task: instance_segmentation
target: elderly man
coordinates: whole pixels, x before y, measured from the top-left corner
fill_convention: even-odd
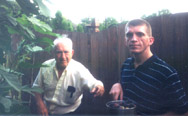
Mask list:
[[[44,62],[43,64],[48,65],[50,66],[48,67],[41,67],[37,76],[34,82],[33,87],[38,87],[43,89],[44,91],[42,95],[38,93],[35,93],[36,103],[37,101],[38,110],[41,115],[56,114],[65,114],[73,112],[80,106],[82,97],[83,97],[83,91],[88,90],[94,95],[94,97],[98,96],[102,96],[104,93],[104,87],[102,82],[98,80],[96,80],[86,67],[85,67],[80,63],[72,59],[72,57],[74,53],[73,47],[71,39],[70,39],[66,37],[61,37],[63,38],[58,38],[54,40],[54,51],[55,59],[51,59]]]

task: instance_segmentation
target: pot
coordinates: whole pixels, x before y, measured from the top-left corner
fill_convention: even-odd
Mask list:
[[[133,103],[127,100],[126,101],[122,100],[116,100],[114,101],[110,101],[106,103],[107,110],[110,115],[127,115],[125,116],[132,115],[130,116],[136,115],[136,105]]]

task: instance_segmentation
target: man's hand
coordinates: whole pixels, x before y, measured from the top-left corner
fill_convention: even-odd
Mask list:
[[[48,111],[45,104],[44,103],[42,99],[40,94],[39,93],[35,93],[36,103],[37,101],[38,110],[39,114],[43,116],[48,116]]]
[[[112,97],[114,101],[115,100],[118,100],[119,97],[121,101],[122,99],[123,101],[123,91],[120,83],[115,83],[112,87],[109,93]]]
[[[96,86],[96,87],[91,90],[91,94],[94,94],[94,97],[98,96],[102,96],[103,95],[105,91],[103,86],[99,85]]]

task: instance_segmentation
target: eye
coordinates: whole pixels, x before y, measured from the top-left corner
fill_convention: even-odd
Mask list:
[[[70,52],[68,51],[64,51],[65,54],[68,54]]]
[[[145,36],[144,35],[144,33],[140,32],[138,32],[135,34],[139,37]]]
[[[128,32],[126,35],[127,38],[132,38],[133,37],[133,33]]]
[[[62,53],[62,51],[56,51],[56,54],[58,54]]]

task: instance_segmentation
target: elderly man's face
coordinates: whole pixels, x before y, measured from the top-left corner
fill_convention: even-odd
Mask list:
[[[61,43],[58,43],[55,48],[54,53],[55,51],[55,57],[57,69],[65,69],[68,64],[72,58],[73,54],[74,54],[74,50],[68,46],[65,45]]]

